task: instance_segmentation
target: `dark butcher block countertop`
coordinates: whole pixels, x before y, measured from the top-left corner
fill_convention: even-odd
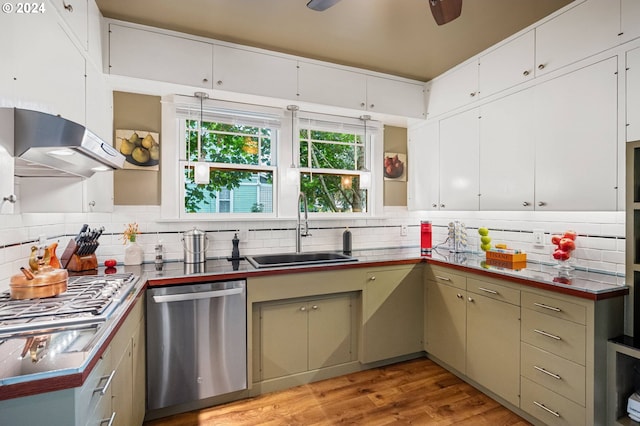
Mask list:
[[[487,265],[483,255],[468,253],[450,253],[445,250],[434,250],[433,255],[420,257],[418,248],[354,251],[353,255],[358,261],[326,265],[307,265],[257,269],[244,259],[233,262],[226,258],[207,260],[205,264],[196,265],[179,262],[165,262],[159,271],[154,264],[145,264],[138,266],[118,266],[118,271],[132,272],[141,278],[135,290],[108,322],[85,332],[87,342],[82,351],[61,354],[45,362],[34,364],[28,359],[19,360],[20,350],[24,345],[25,337],[0,340],[0,400],[81,386],[93,368],[98,357],[102,354],[135,303],[147,287],[184,284],[216,280],[244,279],[258,276],[333,270],[426,263],[502,279],[528,286],[562,293],[595,301],[612,297],[620,297],[629,294],[629,287],[625,285],[625,278],[621,276],[578,269],[571,271],[570,276],[563,275],[554,265],[529,262],[525,269],[515,270]],[[102,268],[95,273],[103,273]]]

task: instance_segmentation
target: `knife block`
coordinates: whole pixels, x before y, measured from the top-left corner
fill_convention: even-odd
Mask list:
[[[95,253],[88,255],[81,256],[76,254],[78,248],[75,240],[71,239],[68,244],[60,259],[62,267],[73,272],[80,272],[90,270],[94,270],[98,268],[97,258]]]

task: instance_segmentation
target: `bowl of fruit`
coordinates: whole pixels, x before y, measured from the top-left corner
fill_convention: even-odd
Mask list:
[[[404,163],[399,158],[397,154],[393,156],[385,156],[384,161],[384,176],[387,178],[391,178],[393,179],[401,177],[404,171]]]
[[[557,268],[568,270],[575,269],[570,265],[571,253],[575,250],[576,246],[575,242],[577,235],[575,231],[569,230],[561,234],[555,234],[551,236],[551,241],[556,247],[551,256],[558,262]]]

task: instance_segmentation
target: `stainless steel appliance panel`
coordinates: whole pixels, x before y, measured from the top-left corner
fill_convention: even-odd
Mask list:
[[[195,284],[149,289],[147,297],[147,409],[153,410],[191,402],[247,388],[247,371],[246,282],[242,280]]]

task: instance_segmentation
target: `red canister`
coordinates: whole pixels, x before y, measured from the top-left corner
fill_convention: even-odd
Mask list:
[[[431,221],[421,221],[421,254],[422,256],[426,255],[430,255],[432,251],[432,226]]]

